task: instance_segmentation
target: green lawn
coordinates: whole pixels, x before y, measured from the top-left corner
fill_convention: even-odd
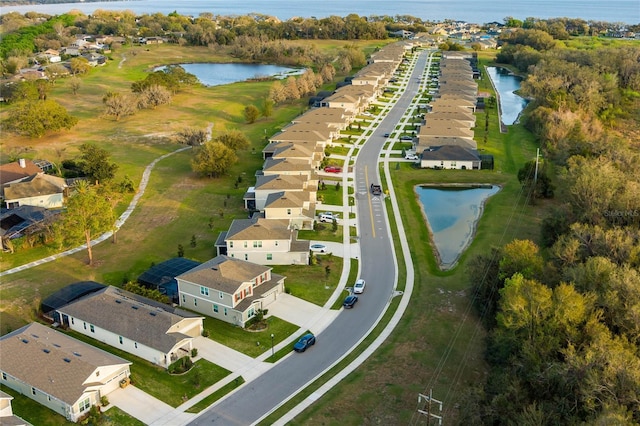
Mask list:
[[[317,260],[317,264],[311,265],[277,265],[273,267],[273,272],[286,276],[285,285],[287,292],[294,296],[315,304],[322,307],[334,291],[339,280],[342,271],[343,259],[340,257],[328,254],[316,255]]]
[[[256,357],[271,349],[271,334],[274,334],[274,345],[285,339],[296,331],[299,327],[274,316],[270,316],[265,319],[267,327],[259,331],[252,331],[208,317],[204,319],[204,327],[209,334],[209,338],[215,341],[252,357]]]

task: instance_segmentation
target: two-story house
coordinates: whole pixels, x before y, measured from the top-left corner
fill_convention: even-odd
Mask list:
[[[220,255],[177,277],[180,306],[232,324],[244,327],[250,319],[254,317],[259,310],[263,310],[271,303],[277,299],[278,294],[284,293],[284,283],[285,277],[272,273],[272,268],[254,263],[227,256]]]
[[[264,265],[309,264],[310,241],[297,239],[298,230],[292,225],[290,219],[268,219],[257,213],[250,219],[234,219],[228,231],[221,233],[216,244],[219,254],[225,254],[231,257]]]

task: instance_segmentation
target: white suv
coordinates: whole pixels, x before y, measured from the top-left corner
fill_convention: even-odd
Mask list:
[[[408,160],[417,160],[419,159],[418,155],[409,153],[408,152],[405,156],[405,159]]]
[[[319,218],[320,222],[332,222],[337,219],[337,215],[335,215],[331,212],[324,212],[319,215]]]

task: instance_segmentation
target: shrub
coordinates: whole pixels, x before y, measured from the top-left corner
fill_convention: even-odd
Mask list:
[[[171,374],[181,374],[189,370],[193,366],[193,362],[191,361],[190,357],[186,356],[179,359],[173,363],[168,367],[168,372]]]
[[[191,357],[193,358],[197,356],[198,354],[198,349],[196,348],[192,348],[191,353]]]
[[[107,407],[105,406],[109,405],[109,400],[107,396],[101,396],[100,402],[103,407]]]

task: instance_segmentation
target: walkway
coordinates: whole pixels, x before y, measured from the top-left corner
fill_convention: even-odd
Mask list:
[[[158,162],[174,154],[190,149],[192,146],[183,147],[159,157],[147,166],[144,171],[141,180],[138,190],[124,213],[117,220],[114,227],[116,232],[124,224],[136,207],[141,197],[143,196],[148,183],[151,172]],[[0,272],[0,277],[16,273],[70,255],[86,249],[87,245],[85,244],[60,253],[41,259],[4,271]],[[114,231],[112,230],[103,234],[97,238],[91,241],[91,245],[93,246],[107,239],[112,236]]]

